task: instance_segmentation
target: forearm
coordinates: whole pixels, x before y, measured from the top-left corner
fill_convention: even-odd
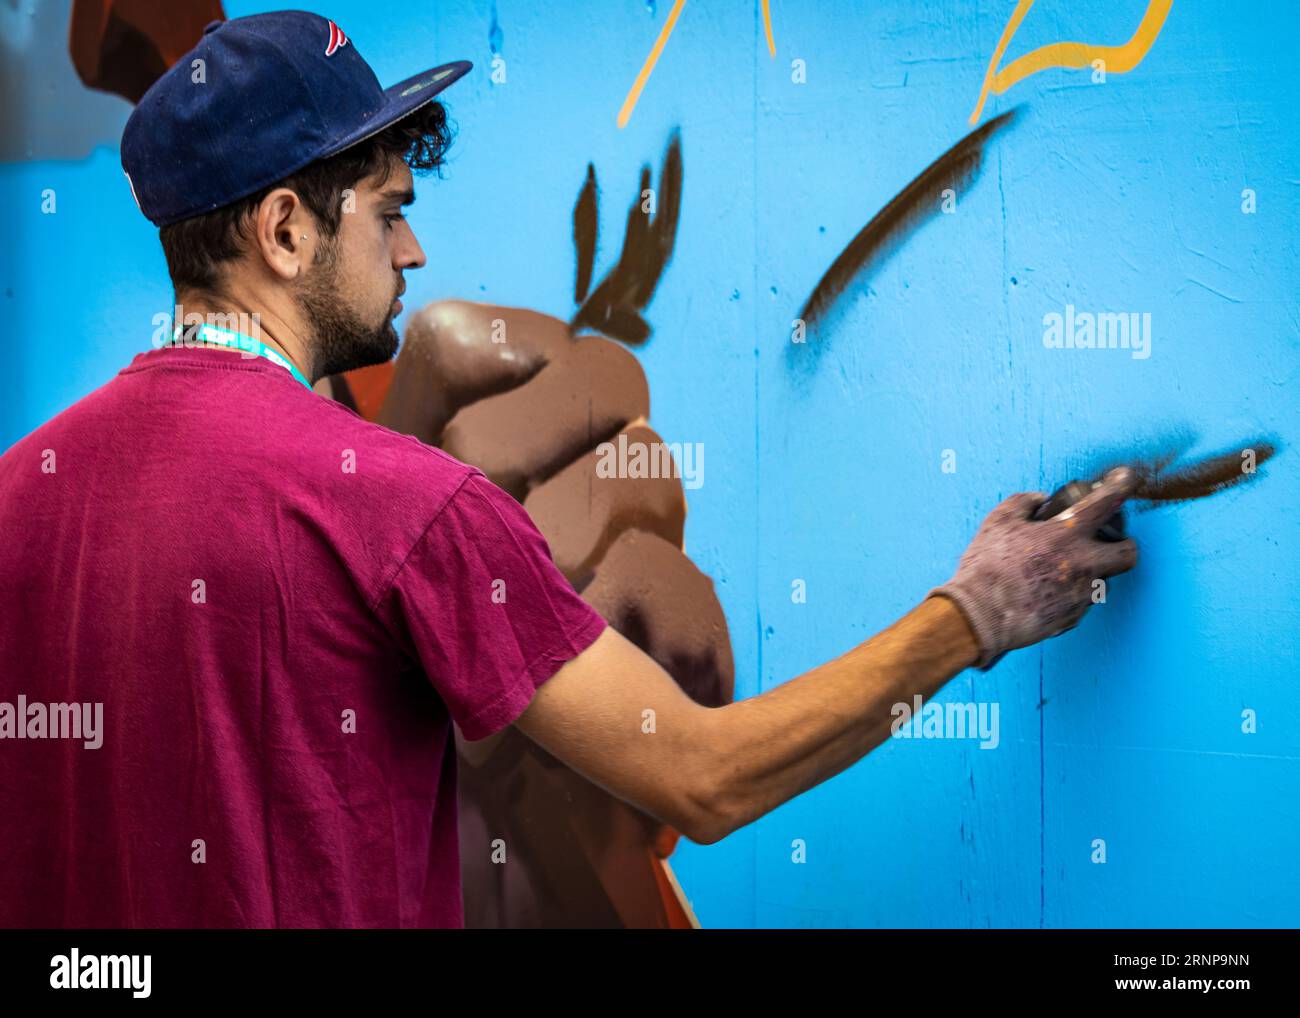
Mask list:
[[[893,625],[844,654],[764,694],[710,712],[717,809],[726,833],[745,825],[851,765],[886,738],[893,720],[892,707],[899,702],[911,703],[914,695],[930,696],[978,657],[978,647],[964,617],[946,597],[928,598]]]

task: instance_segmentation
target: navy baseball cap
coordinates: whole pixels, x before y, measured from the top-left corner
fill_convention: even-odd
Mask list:
[[[209,23],[199,43],[151,86],[129,117],[122,137],[121,160],[136,202],[146,217],[160,227],[208,212],[248,196],[315,161],[337,153],[377,133],[428,102],[471,69],[469,60],[442,64],[385,89],[337,23],[303,11],[281,11]]]

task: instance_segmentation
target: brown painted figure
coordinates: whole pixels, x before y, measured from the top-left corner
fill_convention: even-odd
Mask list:
[[[578,254],[577,312],[570,322],[534,311],[455,301],[434,302],[414,316],[395,364],[325,380],[318,386],[380,423],[423,440],[481,468],[494,482],[520,500],[549,542],[555,560],[571,583],[619,632],[647,652],[699,703],[717,707],[733,699],[733,662],[726,621],[711,582],[682,552],[686,505],[680,476],[598,477],[598,447],[623,435],[629,447],[662,448],[660,438],[646,423],[650,411],[647,381],[635,355],[607,335],[635,344],[650,334],[642,312],[672,252],[682,181],[680,145],[675,136],[666,150],[654,215],[643,214],[639,201],[650,181],[645,167],[617,266],[588,294],[596,246],[595,174],[591,167],[574,212]],[[460,739],[461,844],[466,927],[685,927],[697,924],[667,861],[680,835],[582,777],[512,727],[478,744]]]

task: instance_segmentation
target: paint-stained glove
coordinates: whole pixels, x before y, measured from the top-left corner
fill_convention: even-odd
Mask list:
[[[976,666],[987,671],[1006,652],[1059,634],[1075,627],[1091,604],[1095,580],[1128,571],[1138,560],[1135,541],[1106,542],[1093,537],[1099,528],[1134,492],[1138,478],[1130,468],[1120,467],[1107,473],[1102,484],[1062,514],[1041,522],[1030,518],[1048,496],[1040,492],[1011,495],[991,511],[963,555],[953,579],[926,595],[948,597],[962,611],[980,647]]]

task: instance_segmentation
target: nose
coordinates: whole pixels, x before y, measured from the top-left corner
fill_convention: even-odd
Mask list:
[[[397,245],[394,254],[394,268],[400,271],[410,268],[417,269],[424,267],[427,263],[426,257],[408,222],[402,220],[403,229],[402,242]]]

